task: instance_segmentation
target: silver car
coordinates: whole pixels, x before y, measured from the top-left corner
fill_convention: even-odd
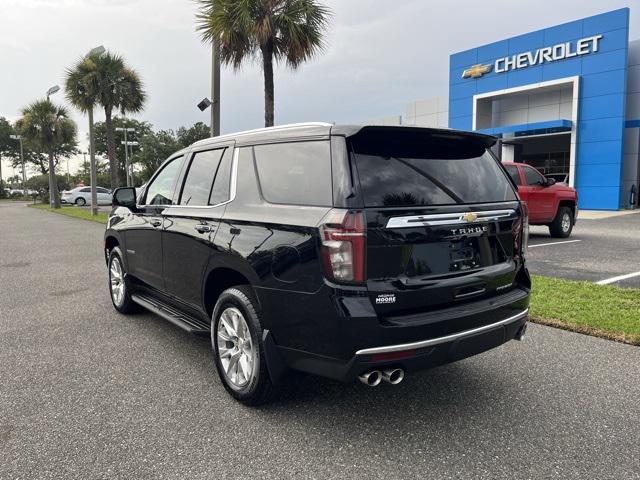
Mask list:
[[[61,199],[61,203],[72,204],[82,206],[91,204],[91,186],[86,186],[84,187],[78,187],[71,190],[62,192]],[[110,205],[112,202],[112,195],[109,190],[101,187],[96,187],[97,193],[97,201],[98,205]]]

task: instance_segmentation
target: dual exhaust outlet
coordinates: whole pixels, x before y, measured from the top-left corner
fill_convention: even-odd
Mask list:
[[[400,368],[387,368],[380,370],[372,370],[364,373],[359,376],[359,380],[365,385],[373,387],[378,386],[383,381],[395,385],[399,384],[404,378],[404,370]]]

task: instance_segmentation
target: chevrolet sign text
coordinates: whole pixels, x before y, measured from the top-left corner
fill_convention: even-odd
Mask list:
[[[560,60],[584,55],[597,52],[599,48],[599,42],[603,37],[603,35],[597,35],[570,42],[561,43],[556,45],[497,59],[494,66],[495,73],[503,73],[508,71]]]

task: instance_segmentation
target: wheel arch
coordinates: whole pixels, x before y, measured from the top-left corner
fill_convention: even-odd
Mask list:
[[[250,279],[251,275],[246,272],[242,272],[237,269],[226,266],[220,266],[210,270],[203,284],[203,305],[206,313],[211,317],[215,305],[221,293],[225,290],[229,288],[241,285],[248,285],[253,288],[254,284]]]
[[[567,207],[571,209],[575,220],[576,205],[576,201],[572,199],[560,199],[560,200],[558,204],[558,210],[562,207]]]
[[[109,255],[112,249],[118,246],[122,251],[122,256],[126,257],[124,250],[124,245],[119,236],[112,231],[108,230],[105,234],[104,241],[104,253],[107,264],[109,260]],[[126,258],[122,258],[125,268],[127,267],[127,262]]]

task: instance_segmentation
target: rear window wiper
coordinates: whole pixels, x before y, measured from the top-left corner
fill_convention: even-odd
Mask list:
[[[419,168],[407,161],[401,158],[397,157],[388,157],[401,163],[410,168],[419,174],[427,179],[457,203],[462,204],[466,202],[462,199],[457,195],[450,189],[436,178]]]

